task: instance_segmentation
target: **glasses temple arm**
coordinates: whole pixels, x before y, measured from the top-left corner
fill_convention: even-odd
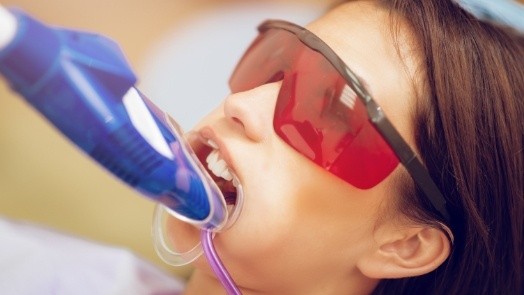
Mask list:
[[[449,225],[451,222],[451,217],[446,206],[446,201],[440,190],[430,176],[428,171],[419,159],[415,153],[404,140],[385,115],[379,106],[372,100],[366,102],[366,105],[369,116],[372,123],[394,151],[400,161],[418,186],[423,192],[432,205]]]

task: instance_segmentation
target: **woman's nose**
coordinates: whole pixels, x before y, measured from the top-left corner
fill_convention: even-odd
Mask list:
[[[224,106],[224,112],[226,117],[232,124],[239,125],[244,131],[247,137],[254,141],[262,141],[267,138],[272,133],[273,127],[273,117],[278,94],[281,86],[281,82],[274,82],[276,83],[265,84],[247,91],[231,94],[225,99]]]

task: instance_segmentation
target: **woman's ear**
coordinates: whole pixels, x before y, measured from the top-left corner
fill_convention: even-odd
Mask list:
[[[400,228],[385,230],[383,229],[378,231],[375,236],[375,247],[370,248],[357,263],[357,268],[367,277],[380,279],[385,278],[399,278],[417,276],[431,272],[440,266],[447,258],[450,252],[450,243],[444,231],[440,229],[428,226],[416,226],[418,227]]]

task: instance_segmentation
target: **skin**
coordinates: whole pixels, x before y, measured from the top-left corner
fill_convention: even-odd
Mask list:
[[[272,127],[273,114],[280,83],[276,81],[245,92],[229,95],[219,107],[200,122],[195,128],[196,135],[214,139],[219,144],[221,153],[244,187],[245,200],[241,215],[233,226],[215,237],[214,244],[224,264],[244,294],[366,294],[371,292],[381,278],[419,275],[433,270],[445,260],[449,253],[449,245],[443,231],[414,223],[401,216],[394,208],[394,200],[399,197],[395,189],[395,176],[403,171],[401,165],[379,185],[367,190],[359,190],[318,167],[292,149],[277,136]],[[348,65],[369,84],[369,89],[403,137],[413,146],[412,126],[409,117],[415,94],[411,74],[415,73],[414,59],[401,59],[390,35],[388,14],[370,1],[360,1],[343,4],[307,26],[333,48]],[[215,278],[205,259],[202,257],[195,262],[195,271],[187,287],[186,294],[225,294],[223,288]],[[168,230],[182,248],[198,242],[198,231],[173,219],[169,223]],[[201,149],[200,144],[192,140],[195,150]],[[407,40],[407,34],[401,34],[400,40]],[[401,51],[411,49],[403,45]]]

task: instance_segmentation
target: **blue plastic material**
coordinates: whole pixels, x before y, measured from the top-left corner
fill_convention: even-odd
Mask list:
[[[208,229],[222,226],[227,216],[225,205],[220,191],[197,163],[177,128],[173,128],[173,122],[150,101],[133,88],[137,80],[116,43],[102,36],[89,33],[48,27],[20,11],[12,11],[18,22],[18,30],[13,42],[0,52],[0,72],[15,90],[71,140],[94,159],[115,175],[145,195],[165,205],[189,221]],[[148,141],[132,119],[124,102],[124,97],[133,91],[153,119],[157,134],[162,134],[163,146],[169,148],[168,152],[162,152]]]

